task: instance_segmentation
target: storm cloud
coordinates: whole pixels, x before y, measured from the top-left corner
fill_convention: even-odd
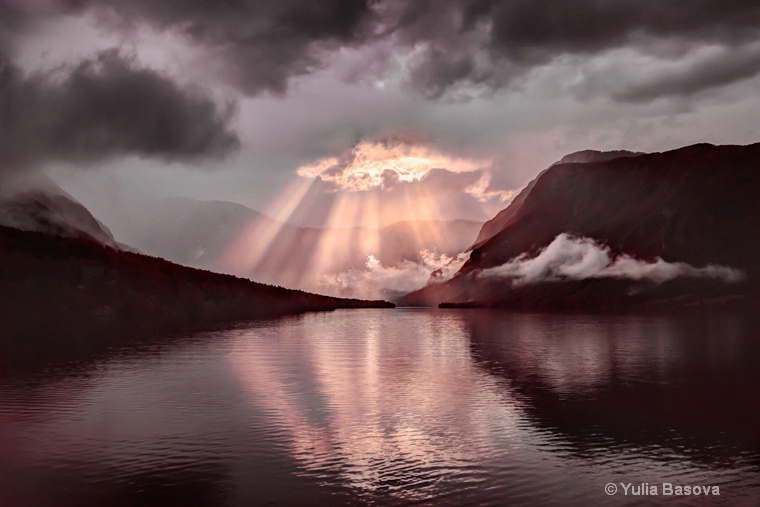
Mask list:
[[[395,77],[429,98],[445,97],[460,88],[490,90],[505,88],[530,71],[566,55],[586,58],[626,46],[675,65],[638,88],[624,91],[623,99],[642,100],[674,93],[674,88],[699,86],[688,80],[696,73],[694,82],[707,81],[705,87],[729,82],[756,74],[755,59],[748,56],[749,69],[719,67],[711,82],[705,67],[679,71],[677,64],[683,56],[708,44],[743,54],[760,33],[760,5],[750,0],[679,0],[664,2],[577,0],[415,0],[324,0],[316,3],[297,0],[162,1],[136,0],[49,1],[44,7],[20,7],[21,2],[11,1],[10,15],[23,20],[39,16],[91,13],[105,26],[128,30],[146,26],[179,34],[190,44],[205,52],[208,69],[245,94],[253,95],[266,91],[285,93],[292,78],[309,74],[328,65],[333,55],[345,48],[360,51],[361,57],[346,74],[356,79]]]
[[[408,3],[399,17],[398,38],[403,45],[416,46],[416,55],[409,73],[413,85],[429,96],[438,97],[457,84],[480,85],[493,89],[505,86],[529,70],[564,55],[590,56],[625,46],[675,62],[684,54],[702,45],[711,44],[729,48],[741,48],[759,37],[760,5],[751,1],[718,2],[709,0],[660,2],[577,0],[535,1],[531,0],[473,0],[445,2],[431,1]],[[740,72],[719,69],[720,79],[726,82],[743,77]],[[676,83],[672,78],[666,80],[663,92],[669,95]],[[646,94],[657,96],[657,86],[651,86],[637,97],[643,99]]]
[[[100,52],[95,58],[48,72],[39,72],[26,75],[16,66],[7,62],[0,71],[0,154],[4,172],[35,168],[47,162],[62,162],[86,164],[118,156],[154,157],[170,161],[222,156],[238,147],[240,141],[229,126],[236,109],[231,102],[219,105],[201,90],[183,88],[158,72],[141,67],[132,59],[115,50]]]
[[[38,19],[54,16],[92,14],[104,29],[128,32],[147,26],[159,31],[171,31],[180,35],[186,42],[203,50],[206,56],[203,60],[209,69],[246,94],[254,95],[264,91],[284,92],[291,77],[307,74],[321,67],[324,54],[339,47],[365,42],[370,38],[374,16],[371,0],[321,0],[317,2],[304,2],[300,0],[198,0],[190,2],[179,0],[105,0],[51,1],[50,5],[26,7],[16,0],[12,0],[10,10],[16,17],[30,23]]]
[[[294,0],[165,0],[5,0],[0,18],[0,55],[3,65],[3,159],[19,166],[46,166],[49,174],[80,183],[96,175],[56,168],[58,162],[101,165],[100,175],[151,193],[157,189],[204,198],[237,200],[256,208],[286,186],[299,168],[335,158],[332,171],[317,174],[321,189],[337,189],[343,158],[360,141],[415,131],[445,153],[493,161],[468,173],[441,173],[470,198],[504,202],[537,173],[568,152],[588,148],[657,151],[695,142],[755,142],[759,103],[754,92],[760,75],[760,5],[747,1],[674,0],[667,2],[604,1],[446,0],[327,0],[313,3]],[[63,105],[82,82],[121,97],[108,115],[83,100],[81,115]],[[110,79],[98,50],[120,47],[113,65],[134,78],[146,106],[136,104]],[[241,156],[203,164],[225,170],[229,178],[162,161],[184,161],[229,153],[240,136]],[[383,172],[379,196],[433,183],[434,177],[404,183],[398,171]],[[160,117],[174,137],[139,137]],[[182,86],[189,81],[213,91],[214,96]],[[95,120],[101,121],[105,139],[91,134]],[[232,118],[235,109],[224,98],[239,102],[239,116]],[[39,103],[26,97],[48,97]],[[77,121],[90,117],[87,128]]]
[[[642,76],[632,76],[626,80],[619,92],[613,92],[614,98],[621,101],[644,102],[663,97],[675,96],[688,97],[701,92],[753,77],[760,72],[760,45],[756,44],[739,48],[711,47],[690,59],[675,63],[665,69]]]

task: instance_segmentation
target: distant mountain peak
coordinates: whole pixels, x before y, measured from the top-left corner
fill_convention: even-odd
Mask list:
[[[619,158],[635,157],[645,154],[642,152],[635,152],[624,150],[603,151],[587,149],[571,153],[564,156],[556,164],[567,163],[580,163],[601,162]]]
[[[39,232],[52,236],[89,239],[105,245],[120,249],[129,248],[117,243],[110,230],[93,216],[88,209],[47,178],[39,178],[33,181],[11,185],[0,194],[0,225],[6,226],[26,231]]]

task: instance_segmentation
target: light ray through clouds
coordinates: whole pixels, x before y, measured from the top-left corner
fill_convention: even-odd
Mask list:
[[[432,272],[447,265],[470,245],[466,241],[455,251],[439,251],[437,247],[451,242],[441,219],[452,213],[459,219],[459,203],[446,198],[454,194],[478,211],[478,218],[485,219],[504,206],[502,196],[487,189],[493,160],[449,155],[430,145],[395,139],[360,141],[351,151],[301,166],[296,172],[298,177],[264,209],[264,215],[253,221],[224,255],[226,270],[245,276],[254,276],[263,281],[336,295],[358,297],[383,297],[420,288],[428,281]],[[383,235],[383,228],[401,222],[409,233],[405,237],[406,244],[392,244],[392,240]],[[319,217],[320,228],[293,227],[305,218]],[[415,259],[402,258],[394,249],[408,251],[411,246]],[[471,173],[463,187],[458,175]]]
[[[433,169],[444,169],[453,173],[470,172],[493,165],[493,158],[466,158],[447,155],[432,147],[421,144],[395,139],[381,139],[374,141],[365,140],[358,143],[352,150],[337,157],[327,157],[301,167],[296,171],[300,176],[319,179],[334,184],[336,188],[358,191],[369,190],[373,188],[389,188],[399,182],[404,183],[419,181]]]
[[[246,229],[238,238],[227,251],[222,260],[223,265],[231,272],[243,273],[263,262],[267,257],[284,223],[267,220],[263,216],[252,221]],[[300,179],[295,179],[287,186],[285,190],[273,199],[264,210],[265,215],[278,216],[291,216],[308,192],[310,183]]]

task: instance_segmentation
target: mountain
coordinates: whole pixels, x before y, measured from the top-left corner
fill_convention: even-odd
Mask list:
[[[380,241],[378,258],[385,266],[396,266],[406,261],[419,262],[421,250],[433,251],[451,257],[455,256],[471,244],[482,224],[478,222],[463,220],[431,221],[404,221],[391,224],[380,230]]]
[[[123,217],[126,227],[125,236],[129,242],[144,252],[181,264],[200,268],[215,269],[226,250],[245,230],[251,223],[260,223],[270,227],[283,227],[283,224],[240,204],[222,201],[201,201],[180,196],[142,202],[140,211],[131,216]]]
[[[673,307],[706,304],[731,305],[738,301],[759,301],[760,237],[755,232],[760,224],[760,143],[747,146],[717,146],[701,144],[662,153],[609,155],[584,152],[584,156],[572,156],[540,173],[508,207],[483,226],[468,260],[450,281],[432,284],[403,298],[401,304],[430,305],[445,303],[540,310],[571,309],[592,310]]]
[[[157,258],[109,247],[89,238],[72,238],[0,226],[0,328],[0,336],[4,344],[10,341],[16,346],[75,346],[82,342],[106,340],[114,336],[127,337],[155,333],[166,333],[205,328],[238,320],[248,320],[286,314],[342,308],[391,307],[391,303],[333,298],[267,285],[236,277],[182,266]]]
[[[116,241],[108,228],[100,222],[81,204],[48,179],[40,177],[33,183],[18,187],[5,188],[0,194],[0,225],[11,227],[23,230],[40,232],[50,235],[74,238],[90,239],[99,243],[116,248],[123,248]]]
[[[524,203],[525,200],[532,190],[535,184],[548,169],[543,171],[522,190],[512,201],[509,206],[500,212],[492,219],[486,222],[481,229],[473,246],[473,249],[497,234],[508,226]],[[602,162],[616,158],[631,157],[640,155],[642,153],[621,150],[604,152],[593,150],[583,150],[565,156],[558,162],[552,165],[574,163]]]
[[[464,220],[442,221],[402,221],[377,229],[364,227],[332,228],[303,227],[279,221],[239,204],[221,201],[201,201],[185,198],[169,198],[144,203],[138,211],[118,218],[120,236],[143,252],[189,266],[238,275],[279,285],[329,293],[331,288],[322,284],[323,276],[364,269],[370,255],[387,267],[398,266],[407,262],[418,263],[424,250],[451,257],[456,255],[472,244],[481,226],[478,222]]]

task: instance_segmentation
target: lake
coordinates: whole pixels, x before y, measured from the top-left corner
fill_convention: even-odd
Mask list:
[[[0,382],[0,506],[199,505],[218,506],[289,505],[756,505],[760,504],[760,322],[753,316],[594,316],[515,314],[485,310],[369,309],[306,314],[148,342],[24,371],[4,370]],[[667,495],[664,487],[706,486],[711,495]]]

